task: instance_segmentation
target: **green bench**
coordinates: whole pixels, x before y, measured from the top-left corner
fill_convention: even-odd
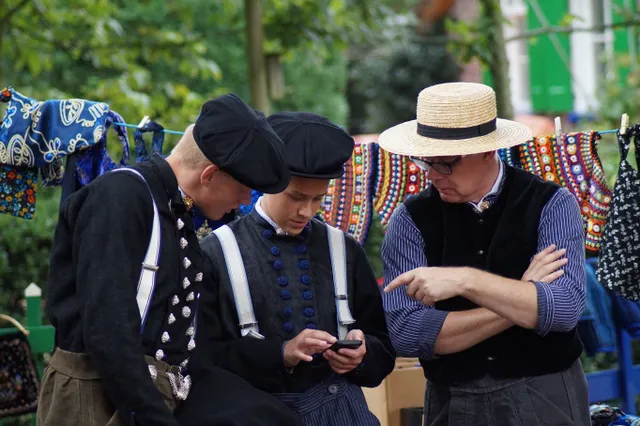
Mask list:
[[[27,323],[24,328],[28,331],[28,338],[37,367],[41,377],[45,365],[42,355],[49,353],[53,350],[54,342],[54,328],[50,325],[43,325],[42,320],[42,311],[41,307],[42,293],[41,289],[35,283],[31,283],[25,290],[25,295],[27,306]],[[0,335],[13,334],[19,329],[15,327],[0,328]],[[9,419],[0,419],[0,426],[7,423]],[[31,424],[35,426],[35,416],[33,414]]]

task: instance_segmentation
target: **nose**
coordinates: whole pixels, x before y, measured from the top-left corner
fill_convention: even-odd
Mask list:
[[[305,219],[311,219],[315,212],[313,211],[312,204],[311,202],[307,202],[302,204],[298,210],[298,215],[304,218]]]
[[[442,174],[437,171],[432,167],[430,167],[427,172],[426,174],[426,178],[431,181],[442,179],[445,175]]]

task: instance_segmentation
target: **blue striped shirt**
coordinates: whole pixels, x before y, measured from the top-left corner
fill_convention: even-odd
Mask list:
[[[583,223],[577,201],[567,189],[561,187],[543,208],[538,228],[538,252],[555,243],[558,248],[566,248],[568,262],[564,267],[564,275],[550,284],[537,282],[538,317],[536,330],[538,334],[545,335],[551,331],[569,331],[575,327],[583,311],[586,298],[586,279]],[[384,293],[383,300],[391,340],[399,356],[427,359],[435,358],[434,349],[436,340],[448,313],[409,298],[403,286],[389,293]],[[384,271],[384,286],[388,284],[399,275],[415,268],[427,266],[424,241],[417,227],[411,218],[403,203],[392,214],[381,249]],[[484,199],[491,205],[497,198],[505,179],[498,178],[501,182],[497,192],[489,195]]]

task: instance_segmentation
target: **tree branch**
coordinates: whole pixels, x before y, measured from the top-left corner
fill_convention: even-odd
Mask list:
[[[19,12],[22,8],[26,7],[30,0],[22,0],[21,2],[17,4],[14,8],[8,11],[5,15],[0,18],[0,28],[4,27],[4,25],[8,23],[15,14]]]
[[[640,26],[640,20],[635,19],[626,21],[590,27],[552,26],[544,27],[528,31],[526,31],[506,39],[505,42],[507,42],[534,37],[542,35],[581,32],[601,32],[608,29],[612,29],[625,28],[635,26]]]

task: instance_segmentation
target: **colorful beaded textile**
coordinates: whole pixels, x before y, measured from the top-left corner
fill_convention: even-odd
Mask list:
[[[8,214],[14,216],[26,219],[34,219],[36,210],[36,196],[38,176],[38,168],[16,166],[0,164],[0,213]]]
[[[345,165],[345,175],[339,179],[334,179],[330,182],[327,194],[321,205],[321,220],[353,236],[360,244],[364,243],[372,218],[372,183],[375,171],[375,160],[378,148],[376,143],[356,143],[351,159]]]
[[[520,161],[519,148],[518,146],[514,146],[516,147],[506,148],[498,150],[498,155],[507,165],[518,168],[522,168],[522,165]]]
[[[408,196],[417,194],[428,188],[429,182],[426,178],[426,174],[405,156],[390,153],[379,147],[377,166],[377,177],[375,186],[374,205],[374,210],[378,215],[381,221],[383,227],[386,227],[391,216],[396,207],[405,200]]]
[[[537,137],[520,146],[520,158],[524,169],[541,177],[546,180],[552,181],[568,189],[576,198],[580,207],[585,227],[586,239],[585,248],[592,252],[597,252],[600,248],[603,228],[606,222],[611,203],[612,193],[607,184],[601,162],[597,153],[597,141],[600,136],[596,131],[583,132],[564,134],[562,143],[558,144],[555,136]]]

